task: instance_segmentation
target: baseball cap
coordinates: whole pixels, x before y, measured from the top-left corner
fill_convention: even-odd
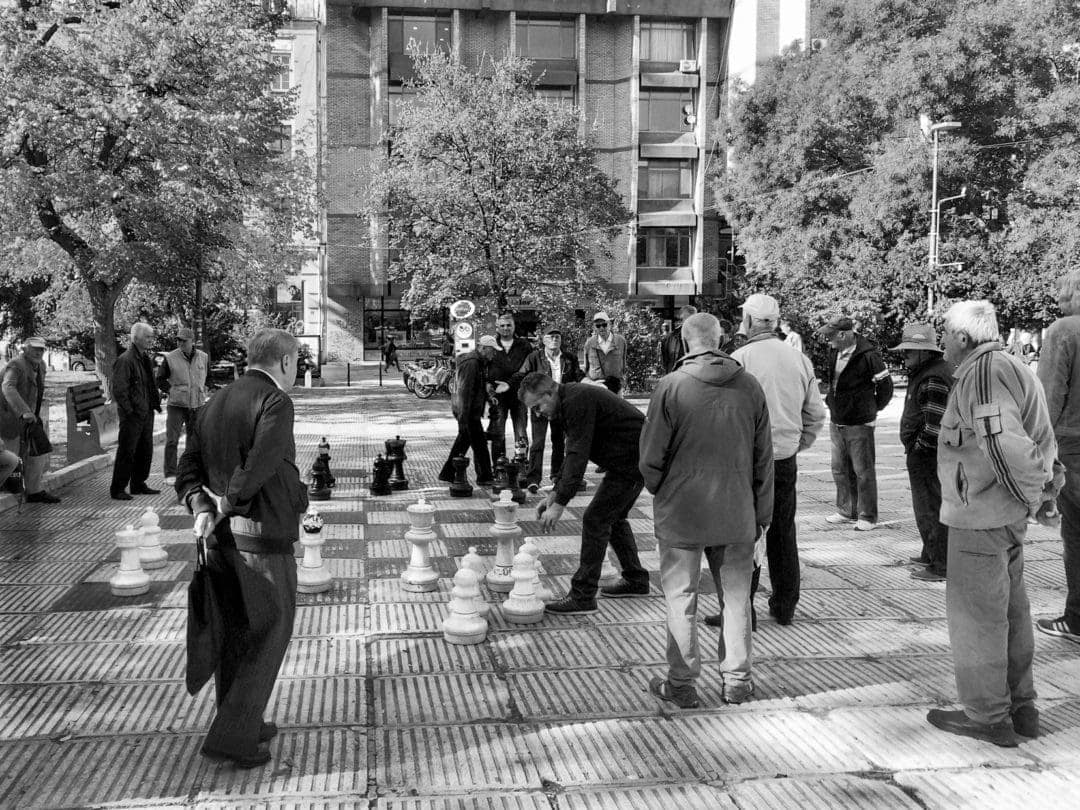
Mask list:
[[[46,341],[40,337],[35,336],[27,339],[25,342],[24,346],[28,348],[38,348],[43,349],[47,348]]]
[[[177,340],[194,340],[195,336],[193,330],[187,327],[180,328],[177,333]]]
[[[820,329],[820,333],[827,335],[833,333],[843,331],[850,331],[854,329],[853,321],[848,316],[840,316],[831,320]]]
[[[498,344],[496,338],[491,335],[482,335],[478,342],[478,347],[483,347],[485,346],[494,348],[498,348]]]
[[[543,332],[544,336],[555,335],[563,335],[560,329],[556,327],[552,327]]]
[[[757,318],[774,320],[779,318],[780,312],[778,301],[773,297],[766,294],[756,293],[749,296],[742,305],[743,312]]]
[[[904,326],[901,343],[890,348],[891,351],[918,350],[925,350],[943,353],[942,349],[938,347],[936,333],[932,325],[924,323],[912,323]]]
[[[603,322],[607,323],[611,320],[609,316],[606,312],[601,310],[596,313],[593,317],[593,323],[599,322]]]

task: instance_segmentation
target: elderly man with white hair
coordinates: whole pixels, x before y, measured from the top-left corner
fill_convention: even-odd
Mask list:
[[[161,413],[160,396],[154,377],[154,370],[149,351],[154,339],[154,330],[149,324],[137,322],[131,327],[129,348],[116,359],[113,369],[112,393],[119,415],[119,436],[109,495],[116,500],[131,500],[134,494],[157,494],[160,490],[150,488],[147,484],[152,461],[154,412]]]
[[[949,527],[946,607],[958,695],[963,711],[931,710],[926,719],[938,729],[1008,747],[1017,746],[1018,736],[1035,737],[1040,733],[1032,671],[1034,644],[1030,608],[1023,577],[1023,546],[1029,517],[1045,525],[1057,525],[1056,497],[1065,479],[1056,457],[1058,449],[1042,386],[1022,361],[1002,350],[994,307],[986,300],[954,303],[945,316],[945,361],[955,367],[955,382],[942,417],[938,445],[938,472],[942,492],[941,522]]]

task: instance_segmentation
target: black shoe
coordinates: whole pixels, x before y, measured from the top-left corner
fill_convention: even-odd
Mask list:
[[[595,600],[586,602],[576,600],[570,597],[565,598],[545,605],[545,611],[549,613],[568,615],[586,614],[598,612],[598,610]]]
[[[933,709],[927,713],[927,721],[938,729],[958,735],[986,741],[1002,747],[1018,747],[1019,741],[1012,723],[1006,720],[995,724],[979,723],[970,719],[963,710],[950,711]]]
[[[133,495],[153,495],[160,494],[161,490],[148,487],[144,485],[144,486],[137,488],[132,488],[131,491]]]
[[[133,499],[132,495],[129,494],[125,491],[116,492],[110,493],[110,497],[115,500],[128,501]]]
[[[928,567],[920,571],[915,571],[910,574],[911,578],[916,580],[932,582],[946,582],[947,578],[945,573],[937,572],[932,567]]]
[[[752,679],[747,681],[730,684],[724,684],[722,697],[725,703],[736,705],[745,702],[753,694],[754,686]]]
[[[908,557],[908,561],[913,564],[924,565],[929,565],[931,560],[921,555],[917,556]]]
[[[268,749],[259,748],[255,753],[240,755],[232,754],[216,750],[204,745],[200,751],[203,756],[215,762],[231,762],[236,767],[242,769],[251,769],[268,763],[272,757]]]
[[[600,591],[602,596],[612,598],[617,598],[643,596],[649,595],[649,587],[648,583],[640,584],[631,583],[621,578],[615,585],[601,587]]]
[[[1015,732],[1022,736],[1030,738],[1035,738],[1039,736],[1040,729],[1039,720],[1039,712],[1033,704],[1027,704],[1018,708],[1012,715],[1012,725]]]
[[[59,503],[61,500],[60,498],[51,494],[44,490],[26,495],[24,499],[28,502],[35,502],[53,504]]]
[[[789,611],[781,609],[777,606],[770,605],[769,610],[770,615],[774,617],[779,625],[785,626],[792,625],[794,610]]]
[[[655,677],[650,680],[649,690],[652,694],[664,701],[671,702],[682,709],[697,708],[700,704],[698,696],[693,686],[689,686],[682,689],[676,689],[670,682],[659,677]]]
[[[267,742],[277,735],[279,729],[273,721],[264,721],[261,726],[258,738],[260,743]]]
[[[715,614],[711,615],[708,615],[704,617],[703,621],[707,626],[719,628],[723,628],[723,614]]]

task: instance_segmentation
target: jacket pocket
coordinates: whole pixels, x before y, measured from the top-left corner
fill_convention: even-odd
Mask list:
[[[941,443],[951,447],[963,447],[962,431],[958,424],[952,425],[948,425],[943,422],[940,426],[939,434]]]
[[[969,506],[968,493],[969,488],[967,477],[962,462],[957,462],[954,478],[954,485],[958,496],[960,500],[965,506]]]
[[[989,438],[1002,432],[1000,409],[997,403],[987,403],[974,406],[973,412],[973,428],[977,433],[985,438]]]

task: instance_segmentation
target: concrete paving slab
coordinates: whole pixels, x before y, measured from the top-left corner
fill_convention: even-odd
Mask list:
[[[344,605],[310,605],[297,607],[293,638],[308,636],[330,636],[337,637],[365,634],[367,607],[362,604],[353,603]],[[187,615],[183,614],[182,627]]]
[[[557,669],[561,670],[570,667],[619,667],[623,660],[618,651],[611,645],[608,630],[601,632],[592,628],[577,629],[554,629],[542,632],[512,632],[493,634],[489,639],[493,649],[501,662],[510,670]]]
[[[447,644],[441,636],[435,637],[379,638],[369,641],[368,649],[373,675],[377,676],[431,673],[491,671],[494,667],[489,644],[471,645]]]
[[[305,677],[351,675],[363,676],[366,672],[366,657],[365,638],[361,636],[352,636],[338,637],[317,637],[297,638],[290,644],[280,670],[281,677]]]
[[[593,717],[623,717],[656,715],[658,707],[657,701],[647,690],[648,673],[639,673],[626,669],[600,668],[509,673],[507,679],[516,706],[525,720],[577,720]]]
[[[741,810],[768,810],[772,808],[800,808],[806,810],[831,810],[835,808],[859,808],[863,810],[915,810],[926,806],[908,795],[898,786],[873,777],[831,775],[819,777],[749,780],[733,785],[730,789],[731,797]]]
[[[500,792],[496,794],[460,796],[454,797],[392,798],[385,797],[378,799],[375,806],[376,810],[550,810],[551,805],[547,796],[542,793],[516,793],[508,795]]]
[[[401,676],[374,679],[375,723],[380,726],[410,726],[440,724],[456,724],[486,721],[509,721],[511,694],[506,682],[494,674],[476,673],[446,673],[437,675]]]
[[[755,656],[762,658],[839,657],[856,657],[918,654],[930,650],[941,655],[948,652],[948,635],[945,623],[921,623],[870,619],[861,621],[833,621],[814,624],[797,621],[786,628],[769,623],[760,624],[754,639]]]
[[[1018,808],[1063,808],[1080,806],[1080,776],[1075,770],[1054,768],[1033,770],[1021,767],[999,768],[977,771],[919,771],[898,773],[895,778],[896,782],[916,794],[922,806],[933,810],[1014,810]]]
[[[660,808],[679,808],[683,810],[737,810],[737,806],[731,796],[722,790],[708,785],[686,784],[603,790],[571,789],[559,796],[559,807],[568,810],[652,810]]]

